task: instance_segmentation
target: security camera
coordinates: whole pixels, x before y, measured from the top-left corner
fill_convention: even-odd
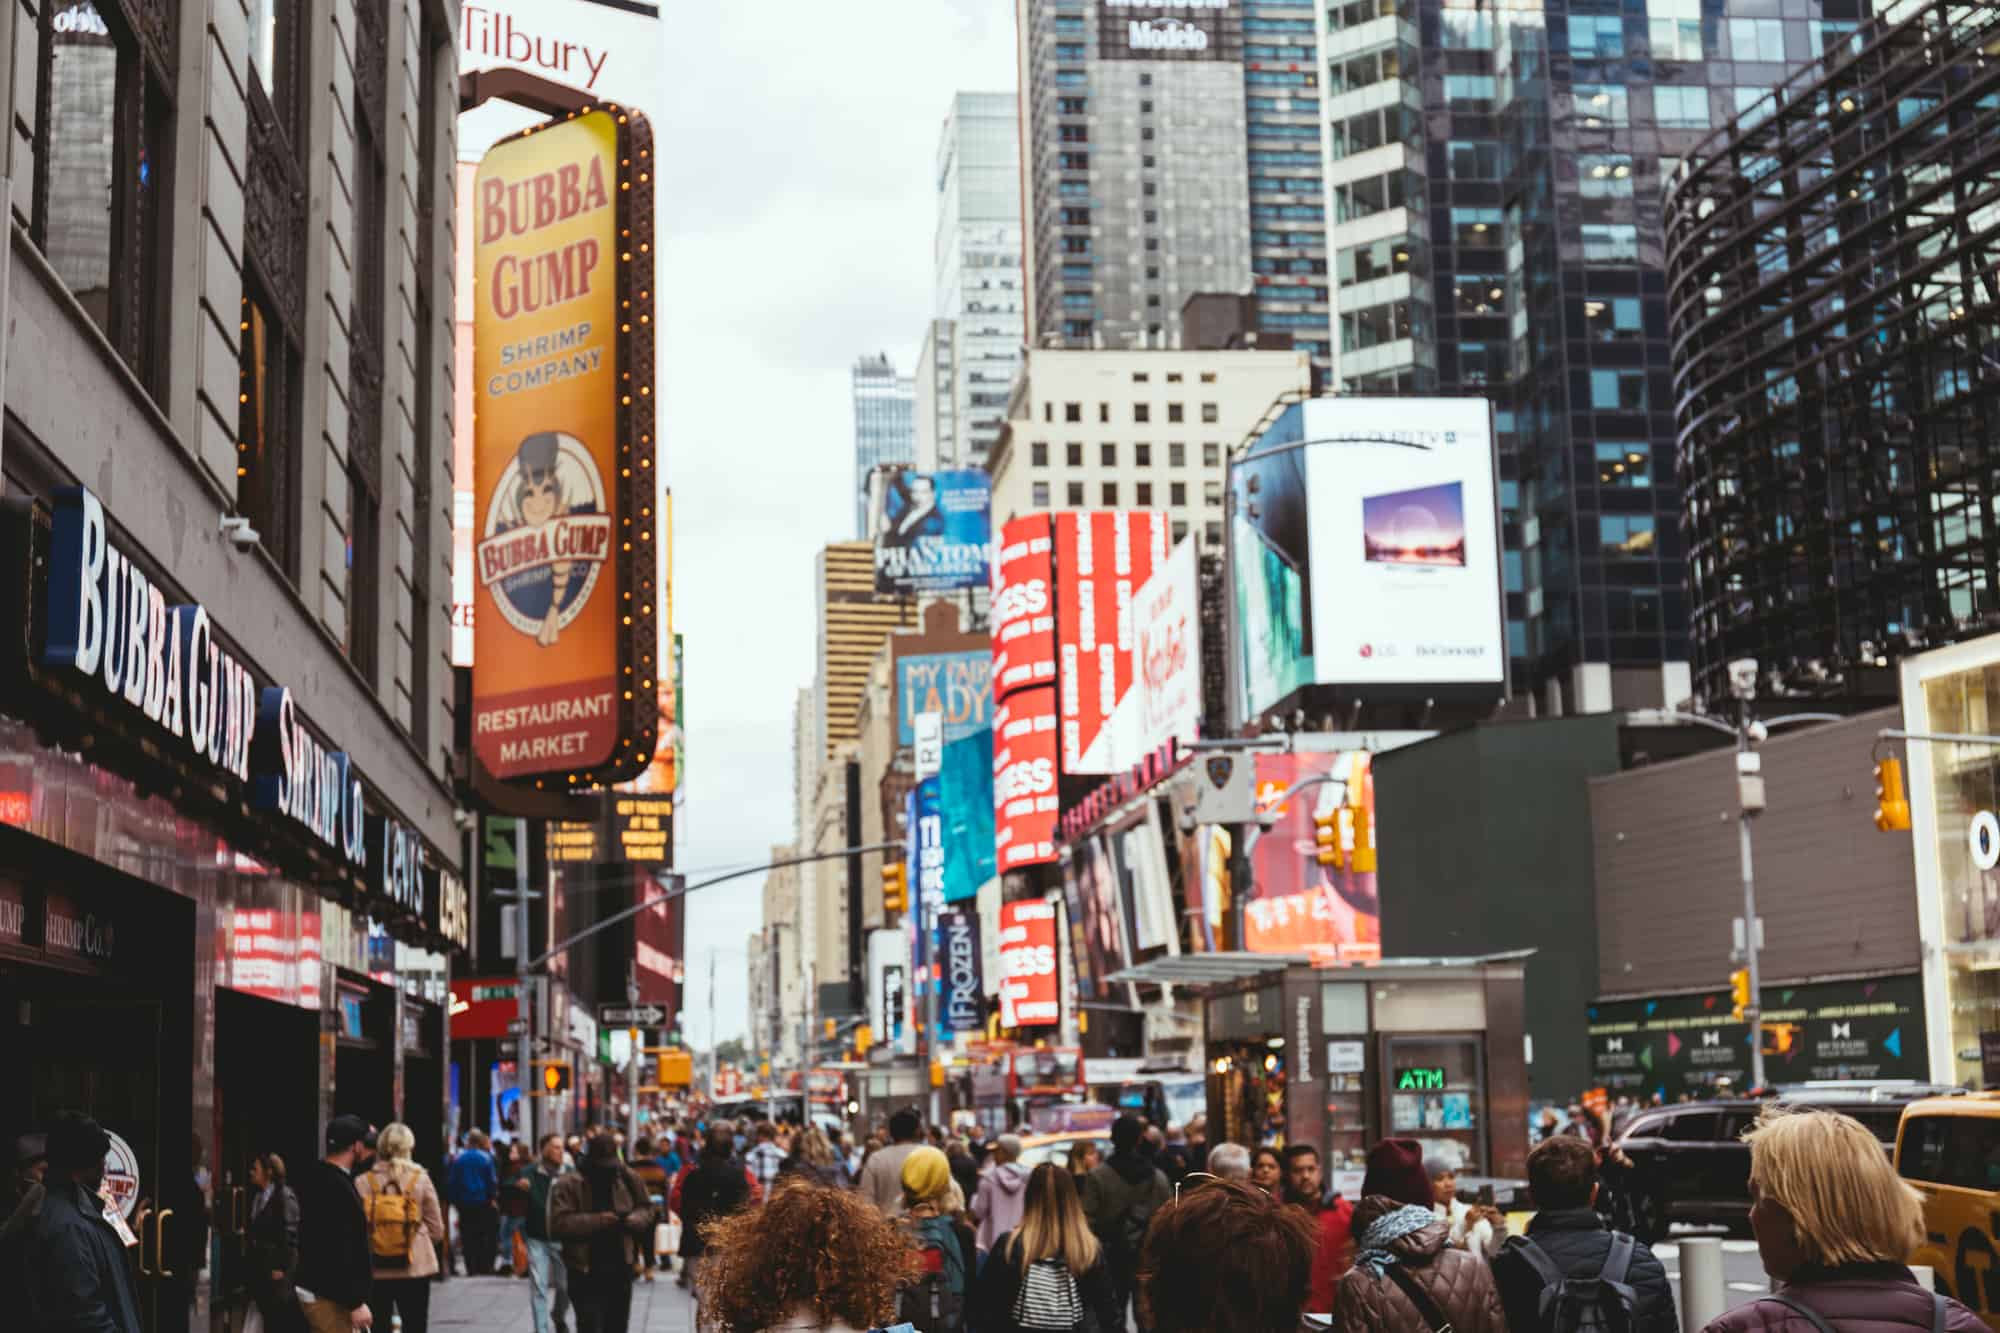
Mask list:
[[[461,807],[453,809],[452,818],[455,827],[463,831],[473,829],[477,823],[477,816],[471,811]]]
[[[1739,658],[1731,661],[1727,666],[1732,694],[1741,699],[1755,699],[1759,674],[1759,664],[1755,658]]]
[[[248,518],[240,515],[223,515],[220,522],[220,531],[235,545],[242,548],[252,547],[260,543],[261,537]]]

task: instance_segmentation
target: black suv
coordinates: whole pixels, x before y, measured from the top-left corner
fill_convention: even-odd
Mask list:
[[[1648,1241],[1664,1238],[1672,1221],[1736,1227],[1748,1224],[1750,1151],[1740,1138],[1759,1116],[1762,1102],[1736,1100],[1681,1104],[1648,1109],[1637,1113],[1615,1142],[1631,1165],[1607,1165],[1605,1206],[1615,1224]],[[1905,1099],[1845,1101],[1802,1097],[1800,1103],[1850,1116],[1864,1124],[1892,1155]]]

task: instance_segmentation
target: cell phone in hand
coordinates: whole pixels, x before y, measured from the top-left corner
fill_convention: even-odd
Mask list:
[[[1490,1207],[1495,1207],[1495,1193],[1492,1184],[1487,1184],[1480,1187],[1475,1196],[1475,1202],[1481,1206]]]

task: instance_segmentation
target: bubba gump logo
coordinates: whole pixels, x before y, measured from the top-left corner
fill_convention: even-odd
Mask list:
[[[555,647],[563,630],[585,609],[611,551],[612,523],[599,470],[588,449],[576,437],[550,430],[525,438],[499,479],[490,502],[476,559],[481,580],[493,593],[497,607],[508,624],[543,647]]]

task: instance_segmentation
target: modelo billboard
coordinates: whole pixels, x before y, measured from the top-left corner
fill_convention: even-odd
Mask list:
[[[882,467],[871,476],[871,528],[877,592],[899,596],[948,592],[990,584],[990,481],[986,472],[974,470],[922,472],[900,467]]]
[[[496,778],[592,786],[631,779],[651,763],[657,732],[658,647],[656,601],[652,282],[652,233],[652,132],[638,112],[597,109],[526,132],[489,151],[474,182],[474,583],[473,746],[478,760]]]
[[[1478,398],[1310,399],[1290,407],[1230,470],[1233,510],[1231,536],[1245,713],[1255,716],[1309,684],[1342,687],[1354,692],[1401,687],[1489,686],[1497,695],[1507,686],[1491,405]]]
[[[1243,58],[1242,0],[1099,0],[1099,57],[1105,60],[1233,61]]]

